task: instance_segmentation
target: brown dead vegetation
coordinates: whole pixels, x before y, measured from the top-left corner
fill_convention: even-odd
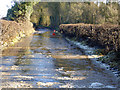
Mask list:
[[[7,47],[13,44],[18,41],[23,37],[27,36],[34,32],[34,30],[31,22],[27,21],[19,23],[18,23],[14,21],[0,20],[0,32],[1,32],[0,36],[1,38],[0,43],[2,47],[2,48]]]
[[[107,52],[112,50],[117,51],[119,51],[120,47],[120,26],[116,25],[100,25],[86,24],[80,23],[78,24],[61,24],[59,27],[61,32],[63,32],[63,34],[70,37],[74,37],[78,39],[77,40],[81,39],[82,38],[86,40],[87,39],[94,45],[98,45],[105,46],[106,53]]]

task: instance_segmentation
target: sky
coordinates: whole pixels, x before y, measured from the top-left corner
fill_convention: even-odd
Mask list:
[[[0,3],[0,18],[5,17],[7,14],[7,10],[13,5],[13,1],[12,3],[13,0],[1,0]]]

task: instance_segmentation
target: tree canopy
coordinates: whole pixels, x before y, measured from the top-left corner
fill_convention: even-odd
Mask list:
[[[119,5],[117,2],[109,2],[106,4],[101,2],[99,5],[97,3],[89,2],[19,2],[15,2],[15,4],[12,8],[8,10],[8,14],[7,15],[8,19],[13,20],[22,20],[27,19],[31,20],[31,22],[35,23],[37,25],[48,26],[53,27],[53,28],[58,26],[59,24],[64,23],[79,23],[96,24],[119,24]]]

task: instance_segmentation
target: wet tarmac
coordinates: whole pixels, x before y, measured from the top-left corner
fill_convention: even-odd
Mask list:
[[[1,78],[2,82],[2,88],[117,88],[118,86],[118,82],[116,77],[111,71],[101,68],[91,61],[88,56],[84,55],[81,50],[64,39],[65,38],[58,34],[53,35],[53,32],[49,30],[44,29],[40,29],[42,30],[37,31],[32,35],[34,36],[27,37],[22,40],[18,43],[11,47],[3,51],[2,62],[0,65],[0,72],[2,76]]]

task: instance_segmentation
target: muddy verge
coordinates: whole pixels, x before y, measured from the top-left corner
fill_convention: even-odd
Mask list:
[[[66,37],[67,37],[72,40],[78,41],[84,44],[94,47],[97,47],[101,48],[96,50],[95,49],[94,54],[102,55],[100,54],[105,55],[97,60],[98,61],[102,61],[100,62],[105,63],[109,65],[110,65],[110,69],[115,70],[117,70],[118,77],[120,74],[120,26],[116,25],[100,25],[84,24],[61,24],[59,27],[60,32]]]
[[[9,46],[11,46],[15,44],[17,42],[21,40],[21,38],[26,37],[24,36],[28,36],[34,32],[33,25],[31,22],[26,20],[26,21],[18,23],[14,21],[0,20],[0,37],[1,41],[0,39],[1,48],[2,50]]]

